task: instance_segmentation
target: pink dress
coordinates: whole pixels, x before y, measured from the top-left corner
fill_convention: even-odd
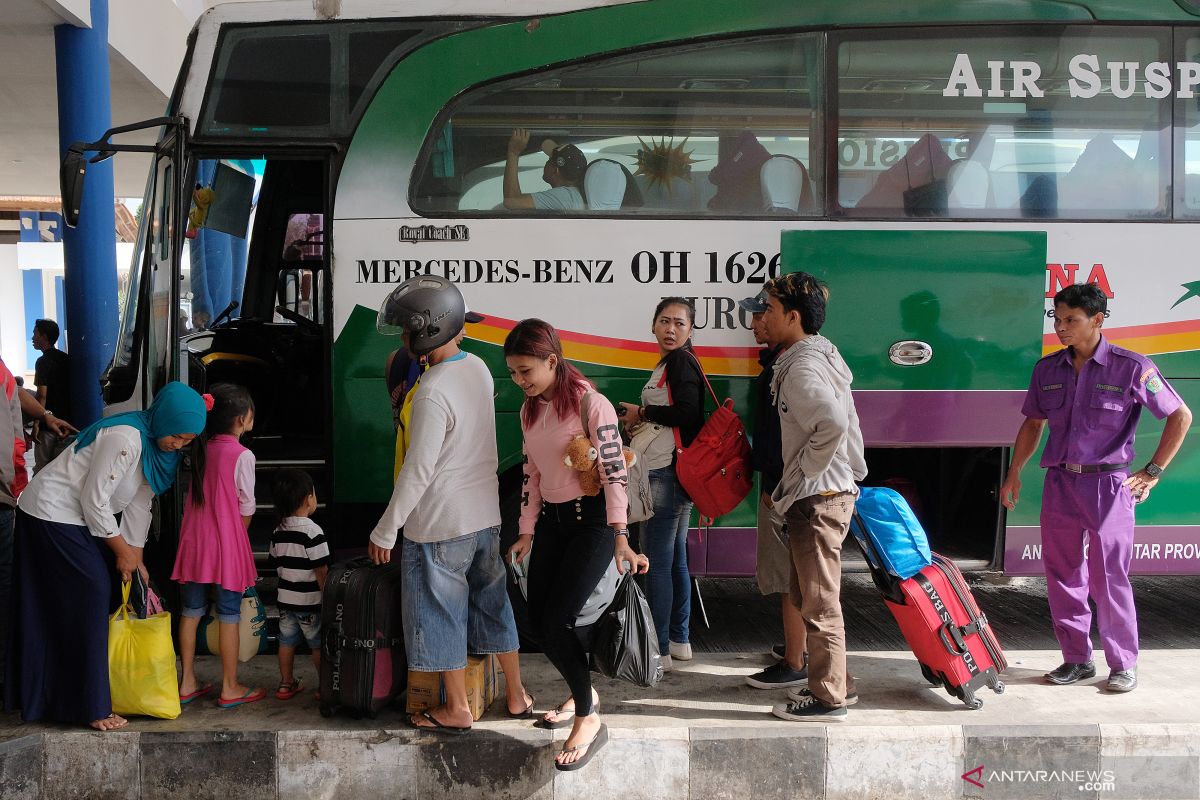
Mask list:
[[[223,588],[241,593],[256,582],[257,572],[247,532],[242,520],[244,509],[252,513],[253,485],[244,487],[240,498],[237,476],[238,459],[249,452],[233,435],[217,435],[208,441],[204,485],[204,506],[196,506],[189,501],[186,506],[181,527],[179,544],[172,579],[177,581],[219,585]]]

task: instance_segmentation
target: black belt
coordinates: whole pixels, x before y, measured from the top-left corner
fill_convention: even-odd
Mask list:
[[[1057,466],[1069,472],[1080,474],[1104,473],[1122,470],[1129,468],[1132,462],[1127,462],[1116,464],[1075,464],[1065,463]]]

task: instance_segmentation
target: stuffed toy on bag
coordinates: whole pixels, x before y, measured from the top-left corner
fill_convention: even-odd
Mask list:
[[[578,435],[568,443],[563,459],[565,465],[580,473],[578,479],[584,496],[595,496],[601,494],[602,480],[597,461],[598,453],[590,440],[582,435]],[[636,453],[628,447],[623,447],[623,454],[627,468],[636,463]]]
[[[193,239],[197,237],[200,228],[204,227],[210,207],[216,196],[215,191],[209,187],[197,185],[193,192],[193,204],[188,216],[188,224],[185,234],[186,238]]]

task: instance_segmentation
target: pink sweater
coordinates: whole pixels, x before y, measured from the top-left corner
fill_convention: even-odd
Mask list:
[[[584,432],[578,410],[565,419],[558,418],[549,402],[544,403],[538,419],[530,428],[522,421],[526,459],[524,470],[525,481],[523,502],[519,524],[519,533],[532,535],[544,501],[552,503],[565,502],[583,496],[577,473],[563,461],[568,442]],[[615,410],[611,402],[594,391],[589,402],[589,427],[593,445],[598,451],[609,525],[626,524],[628,502],[626,489],[628,477],[624,461]]]

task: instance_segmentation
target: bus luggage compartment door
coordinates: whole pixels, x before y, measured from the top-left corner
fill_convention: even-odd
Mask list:
[[[1023,418],[1020,411],[1033,366],[1042,354],[1046,276],[1046,233],[1041,231],[888,228],[788,231],[781,235],[781,272],[809,271],[828,287],[827,319],[820,331],[838,347],[854,374],[854,396],[867,448],[979,449],[1010,446]],[[988,497],[994,522],[1002,519],[998,497]],[[887,475],[870,475],[868,484]]]

